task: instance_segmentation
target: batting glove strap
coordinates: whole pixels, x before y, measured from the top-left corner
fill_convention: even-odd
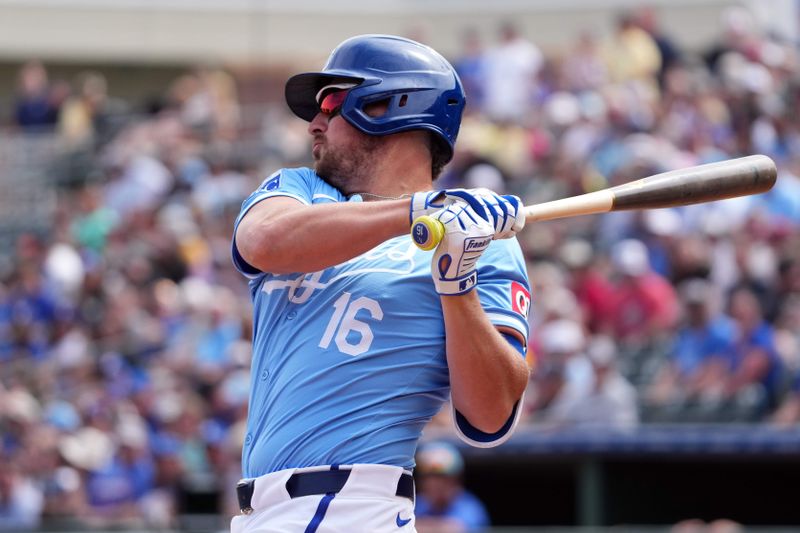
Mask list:
[[[410,206],[410,225],[419,217],[425,215],[430,215],[444,207],[445,195],[445,191],[428,191],[424,192],[417,192],[412,195]]]
[[[477,286],[477,269],[459,278],[453,279],[446,279],[435,276],[433,277],[435,289],[439,295],[459,295],[468,293]]]

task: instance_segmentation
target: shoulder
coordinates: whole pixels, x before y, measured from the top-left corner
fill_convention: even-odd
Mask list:
[[[288,196],[293,197],[305,204],[310,204],[324,202],[337,202],[346,201],[345,197],[336,189],[319,176],[313,169],[305,167],[282,168],[269,175],[251,195],[247,204],[252,204],[272,196]]]
[[[287,181],[313,183],[315,179],[321,180],[312,169],[305,167],[299,167],[295,168],[281,168],[271,173],[268,177],[264,179],[257,190],[266,191],[277,190]]]

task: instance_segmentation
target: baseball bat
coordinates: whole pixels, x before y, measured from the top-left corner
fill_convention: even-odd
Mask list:
[[[526,222],[543,221],[581,215],[596,214],[612,211],[661,208],[695,204],[766,192],[774,185],[778,174],[775,164],[769,157],[762,155],[753,155],[745,157],[669,171],[598,191],[524,207]],[[436,219],[426,215],[416,219],[411,228],[412,239],[422,250],[431,250],[437,246],[445,232],[443,224]]]

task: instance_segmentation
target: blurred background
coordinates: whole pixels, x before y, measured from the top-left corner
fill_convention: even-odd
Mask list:
[[[667,170],[758,153],[770,155],[778,164],[779,182],[769,194],[692,207],[580,217],[530,226],[520,236],[532,281],[530,362],[532,373],[522,425],[512,439],[495,450],[470,449],[458,443],[446,408],[426,429],[423,441],[436,452],[420,459],[420,531],[669,531],[673,532],[796,531],[800,524],[796,494],[800,477],[800,63],[798,49],[800,3],[794,0],[735,1],[715,0],[492,0],[338,0],[0,0],[0,531],[224,531],[233,513],[248,389],[251,323],[246,283],[229,261],[232,223],[243,199],[275,168],[309,164],[306,124],[290,115],[283,101],[283,84],[290,73],[320,69],[332,47],[355,33],[397,33],[432,45],[452,61],[466,86],[468,105],[454,159],[438,182],[439,187],[484,186],[536,203],[603,188]]]

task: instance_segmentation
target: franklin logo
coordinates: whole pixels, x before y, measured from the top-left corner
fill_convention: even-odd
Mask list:
[[[466,251],[477,251],[482,250],[488,246],[491,241],[491,238],[487,238],[483,239],[472,239],[467,242],[465,248]]]

